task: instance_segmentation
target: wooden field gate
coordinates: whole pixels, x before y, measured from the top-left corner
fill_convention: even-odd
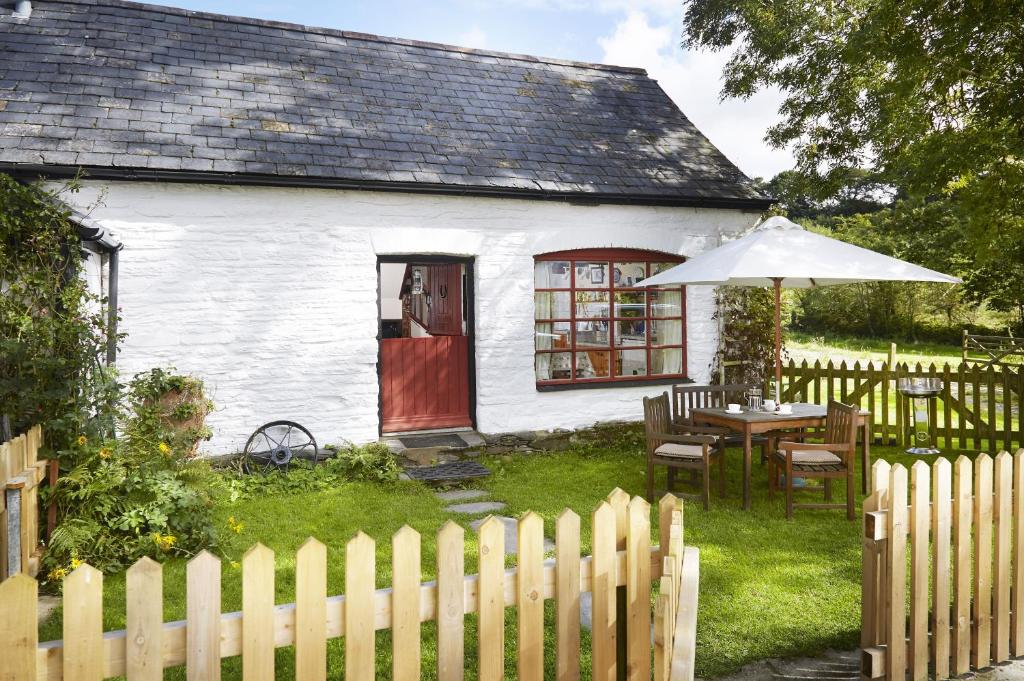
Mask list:
[[[814,363],[790,361],[783,369],[783,401],[825,404],[830,398],[871,411],[872,430],[877,443],[907,446],[911,414],[908,400],[896,390],[900,378],[938,378],[945,384],[938,398],[929,401],[931,432],[932,439],[947,449],[975,452],[1011,451],[1024,445],[1024,423],[1021,418],[1021,406],[1024,393],[1024,370],[1001,366],[936,365],[880,364]]]
[[[37,425],[26,433],[0,444],[0,491],[3,497],[0,507],[0,580],[20,572],[34,577],[38,572],[41,553],[39,522],[38,486],[46,475],[47,461],[38,459],[38,453],[42,443],[42,428]]]
[[[693,681],[699,560],[697,549],[683,546],[682,505],[676,497],[667,494],[658,504],[659,546],[652,546],[650,504],[617,489],[592,512],[592,556],[580,558],[580,517],[566,508],[556,520],[555,560],[544,560],[543,518],[528,512],[517,523],[517,567],[505,569],[504,523],[491,516],[479,529],[479,574],[464,575],[464,529],[450,520],[437,534],[437,581],[421,582],[420,535],[406,525],[393,535],[393,587],[376,589],[375,541],[360,531],[345,547],[345,595],[327,597],[325,546],[311,537],[295,554],[295,603],[274,605],[274,552],[258,543],[241,560],[242,611],[222,614],[220,559],[204,551],[187,564],[187,620],[164,623],[161,564],[145,557],[128,570],[126,586],[126,631],[102,632],[102,573],[85,564],[64,579],[63,640],[37,643],[37,582],[24,574],[0,583],[0,679],[14,681],[57,680],[92,681],[119,676],[135,681],[162,680],[164,668],[185,665],[189,681],[219,681],[222,658],[241,656],[244,680],[270,681],[275,678],[275,648],[294,646],[296,678],[306,681],[327,679],[327,639],[344,637],[346,681],[371,681],[376,671],[375,631],[392,630],[392,676],[395,681],[417,681],[421,675],[421,622],[437,622],[437,680],[460,681],[464,673],[464,615],[478,614],[479,680],[500,681],[504,678],[505,610],[517,608],[518,679],[540,681],[544,678],[545,635],[544,601],[554,599],[556,614],[555,670],[558,680],[577,681],[580,677],[580,594],[592,593],[592,679],[614,681],[619,676],[635,681]],[[652,580],[659,580],[659,593],[652,609]],[[619,589],[625,590],[625,608],[617,607]]]
[[[905,466],[878,461],[873,465],[873,492],[865,499],[862,580],[862,676],[869,679],[924,681],[932,673],[935,679],[945,679],[1024,655],[1024,449],[1015,454],[981,455],[973,461],[961,455],[954,463],[939,457],[930,468],[923,460],[915,463],[909,474]]]

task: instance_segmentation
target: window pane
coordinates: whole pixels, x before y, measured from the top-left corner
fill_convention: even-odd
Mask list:
[[[681,263],[677,262],[670,262],[666,263],[650,263],[651,271],[651,275],[657,274],[661,272],[672,268]]]
[[[651,325],[651,345],[681,345],[683,341],[682,334],[682,321],[677,319],[675,320],[652,320]]]
[[[651,303],[652,315],[658,317],[679,317],[682,313],[682,291],[678,289],[655,289],[651,291]]]
[[[571,353],[544,353],[536,355],[536,377],[538,381],[557,380],[567,380],[571,378]]]
[[[645,292],[625,292],[615,294],[615,316],[621,318],[627,318],[644,317],[646,314]]]
[[[576,377],[581,379],[609,377],[609,352],[588,351],[576,353]]]
[[[614,282],[617,287],[627,287],[632,286],[646,277],[646,263],[642,262],[634,262],[630,263],[613,263],[613,278]]]
[[[570,292],[537,292],[535,295],[535,319],[567,319],[571,317],[570,308]]]
[[[536,337],[536,349],[543,350],[569,348],[571,343],[570,334],[570,322],[555,322],[551,323],[539,323],[535,325],[536,329],[535,333]]]
[[[608,263],[604,262],[575,262],[576,288],[582,289],[595,288],[610,288],[609,280]]]
[[[576,307],[576,318],[607,318],[609,315],[609,292],[605,291],[584,291],[575,293]]]
[[[577,322],[576,327],[576,347],[609,347],[609,323],[606,321],[587,321],[585,322]]]
[[[570,288],[570,263],[567,261],[539,261],[535,263],[535,288]]]
[[[614,352],[615,358],[615,366],[616,376],[643,376],[647,374],[647,363],[646,350],[619,350]]]
[[[646,326],[647,322],[643,319],[636,319],[638,320],[617,321],[615,328],[615,342],[616,346],[630,346],[645,345],[646,341]]]
[[[664,349],[655,349],[651,351],[651,374],[655,375],[672,374],[682,374],[682,348],[666,348]]]

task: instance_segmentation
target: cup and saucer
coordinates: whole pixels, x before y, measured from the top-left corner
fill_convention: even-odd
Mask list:
[[[793,410],[792,405],[788,404],[781,404],[777,406],[776,412],[780,415],[793,415]]]
[[[742,413],[741,405],[737,403],[729,403],[726,408],[726,413],[731,414],[738,414]]]

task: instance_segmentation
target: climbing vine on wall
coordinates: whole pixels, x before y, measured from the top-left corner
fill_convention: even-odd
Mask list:
[[[774,299],[772,290],[766,288],[723,286],[718,288],[716,316],[720,321],[722,331],[719,348],[715,358],[714,381],[720,381],[721,369],[725,364],[725,378],[727,383],[747,383],[766,384],[774,372]]]
[[[21,432],[36,423],[46,423],[46,445],[55,451],[68,450],[80,435],[97,435],[113,426],[103,415],[110,412],[116,389],[112,374],[99,362],[106,345],[106,316],[102,302],[89,292],[81,271],[83,258],[77,230],[56,194],[35,185],[20,184],[8,175],[0,174],[0,365],[0,414],[8,417],[13,433]],[[74,182],[62,191],[76,191]]]

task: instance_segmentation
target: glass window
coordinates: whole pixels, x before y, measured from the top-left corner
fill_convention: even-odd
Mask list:
[[[539,384],[636,380],[685,376],[685,291],[683,287],[648,289],[633,288],[638,282],[678,264],[683,259],[653,252],[613,249],[570,251],[536,257],[535,262],[535,317],[536,379]]]

